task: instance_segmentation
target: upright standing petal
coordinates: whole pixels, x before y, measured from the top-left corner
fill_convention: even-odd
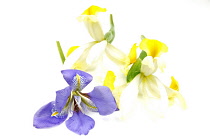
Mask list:
[[[92,81],[93,77],[89,74],[83,71],[71,69],[67,69],[69,70],[62,70],[61,73],[62,73],[64,78],[66,81],[72,88],[74,91],[76,88],[80,88],[78,89],[81,90],[84,88]]]
[[[33,120],[33,126],[37,128],[46,128],[55,126],[60,124],[66,120],[67,116],[67,114],[66,114],[63,116],[58,117],[52,116],[50,115],[52,115],[52,111],[54,107],[55,102],[51,102],[47,104],[40,108],[35,114]]]
[[[83,21],[91,37],[97,41],[101,41],[104,40],[104,34],[100,24],[97,18],[97,13],[100,12],[106,12],[106,10],[107,9],[96,6],[92,5],[94,6],[91,6],[83,12],[81,16],[78,17],[79,22],[80,21]]]
[[[158,66],[156,61],[154,61],[154,59],[150,56],[148,56],[144,58],[141,63],[141,73],[142,73],[146,76],[148,76],[152,74],[157,70]]]
[[[66,127],[70,130],[80,135],[85,134],[83,135],[87,135],[89,133],[89,129],[90,130],[94,127],[95,123],[95,121],[90,117],[84,114],[80,111],[75,111],[73,114],[73,116],[69,118],[66,122]]]
[[[88,94],[91,101],[95,104],[98,109],[100,115],[108,115],[112,113],[116,110],[117,107],[116,102],[113,96],[111,91],[108,87],[104,86],[98,86],[96,87],[89,93]]]
[[[60,113],[61,113],[62,109],[64,109],[64,108],[71,93],[72,89],[69,85],[68,87],[64,88],[64,89],[57,91],[56,92],[55,106],[55,110]]]

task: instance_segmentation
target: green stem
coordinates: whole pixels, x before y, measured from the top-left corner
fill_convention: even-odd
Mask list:
[[[60,57],[63,64],[64,64],[65,60],[65,57],[62,49],[59,41],[56,41],[57,46]]]

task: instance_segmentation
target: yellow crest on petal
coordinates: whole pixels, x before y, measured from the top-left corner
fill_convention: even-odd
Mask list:
[[[136,43],[134,44],[133,44],[132,48],[131,48],[128,56],[130,60],[130,62],[131,64],[135,62],[137,58],[137,49],[139,46],[138,47]]]
[[[67,51],[66,57],[67,57],[75,50],[81,46],[71,46],[73,47],[69,48],[68,53]]]
[[[177,80],[176,80],[172,75],[171,80],[170,88],[175,90],[178,91],[179,91],[179,84]]]
[[[166,52],[168,51],[168,47],[163,43],[157,40],[152,39],[148,39],[146,38],[142,40],[140,44],[140,49],[144,50],[147,54],[148,56],[152,56],[153,58],[156,57],[160,57],[161,54]]]
[[[54,112],[51,114],[51,116],[55,116],[60,113],[56,112],[58,111]]]
[[[93,5],[91,6],[82,13],[82,15],[95,15],[99,12],[106,12],[106,8],[102,8],[98,6]]]
[[[114,72],[110,71],[108,71],[105,78],[104,83],[103,85],[108,87],[111,89],[109,90],[114,90],[114,84],[116,76],[115,76]]]

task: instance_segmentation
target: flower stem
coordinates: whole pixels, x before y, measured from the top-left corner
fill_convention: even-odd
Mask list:
[[[65,57],[62,49],[59,41],[56,41],[57,46],[60,57],[63,64],[64,64],[65,60]]]

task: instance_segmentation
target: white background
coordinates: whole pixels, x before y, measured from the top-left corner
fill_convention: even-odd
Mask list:
[[[131,139],[142,139],[146,140],[155,139],[169,140],[199,139],[203,140],[210,139],[209,132],[210,123],[209,106],[210,108],[209,89],[210,78],[209,71],[210,70],[209,63],[210,57],[209,53],[210,43],[210,1],[206,0],[127,0],[55,0],[2,0],[0,3],[0,62],[1,66],[0,73],[0,117],[1,139],[29,139],[40,140],[49,139],[53,140],[58,139],[118,139],[122,138]],[[87,32],[83,24],[78,22],[76,19],[82,12],[92,4],[107,8],[108,10],[106,14],[101,14],[104,31],[107,31],[109,24],[109,14],[113,13],[116,29],[116,37],[113,45],[127,53],[132,44],[140,42],[140,35],[144,35],[148,38],[157,39],[167,44],[169,48],[169,52],[164,56],[167,63],[167,73],[173,75],[179,80],[182,94],[186,99],[188,106],[187,111],[171,110],[165,118],[157,121],[151,121],[141,117],[129,120],[125,122],[121,122],[115,118],[116,116],[101,117],[97,115],[92,116],[96,122],[95,128],[91,130],[88,136],[79,136],[68,130],[64,124],[54,128],[41,130],[33,128],[32,123],[34,113],[43,105],[55,99],[55,91],[64,88],[66,84],[60,73],[62,66],[57,50],[55,41],[59,40],[65,51],[71,46],[76,45],[80,45],[92,41]]]

